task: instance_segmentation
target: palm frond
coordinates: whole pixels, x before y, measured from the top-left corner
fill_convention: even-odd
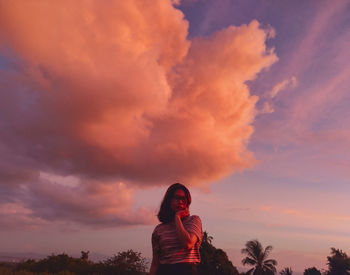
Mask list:
[[[270,253],[273,248],[271,245],[270,245],[266,247],[263,253],[264,257],[263,256],[264,260],[268,257]]]
[[[254,239],[255,240],[251,240],[247,242],[246,241],[246,246],[245,248],[241,250],[242,254],[247,254],[247,256],[251,256],[250,257],[255,259],[258,260],[263,250],[262,246],[258,240]]]
[[[274,265],[268,264],[269,265],[264,265],[264,268],[268,270],[270,270],[274,272],[276,272],[276,267]]]
[[[257,261],[256,260],[249,257],[247,257],[243,259],[242,262],[243,265],[256,265]]]
[[[264,264],[268,264],[277,265],[278,264],[276,260],[272,259],[267,259],[269,260],[264,261]]]
[[[289,267],[287,267],[283,269],[280,273],[282,275],[292,275],[293,273],[292,269]]]

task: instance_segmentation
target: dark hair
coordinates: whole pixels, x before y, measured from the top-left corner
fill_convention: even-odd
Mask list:
[[[160,222],[165,224],[171,222],[174,218],[175,213],[171,208],[171,200],[173,197],[175,192],[180,189],[184,191],[186,198],[186,202],[188,207],[191,203],[191,196],[189,190],[183,185],[179,183],[173,183],[167,190],[162,201],[158,215],[157,215]]]

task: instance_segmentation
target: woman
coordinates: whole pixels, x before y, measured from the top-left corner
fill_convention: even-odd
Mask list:
[[[153,257],[150,271],[150,275],[193,275],[197,274],[197,266],[200,261],[199,249],[203,234],[201,221],[199,217],[194,215],[192,217],[189,213],[189,206],[191,203],[191,196],[189,190],[183,185],[179,183],[175,183],[169,187],[162,201],[158,215],[158,218],[161,223],[154,230],[152,236],[152,243]]]

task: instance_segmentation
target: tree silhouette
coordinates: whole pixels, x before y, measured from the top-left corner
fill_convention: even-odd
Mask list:
[[[129,251],[120,252],[107,260],[97,263],[88,260],[89,251],[81,251],[81,257],[77,258],[71,257],[64,253],[56,255],[53,254],[43,259],[36,261],[31,259],[20,263],[0,263],[0,275],[146,275],[146,259],[141,256],[141,253],[128,250]]]
[[[78,258],[74,258],[64,253],[56,255],[53,254],[45,258],[38,261],[32,260],[28,260],[19,264],[16,269],[18,271],[28,271],[36,273],[43,273],[48,272],[46,273],[61,274],[67,274],[65,275],[71,274],[86,275],[93,274],[94,270],[93,269],[94,266],[92,262],[88,262]]]
[[[322,275],[320,271],[314,267],[306,269],[305,270],[303,274],[304,275]]]
[[[80,259],[84,261],[84,262],[88,262],[89,254],[90,251],[81,251],[81,255]]]
[[[212,245],[213,237],[209,236],[206,230],[203,235],[202,242],[200,248],[201,261],[198,268],[199,275],[238,275],[239,273],[237,269],[228,258],[227,254],[221,249],[218,249]]]
[[[281,270],[280,274],[283,275],[292,275],[293,273],[292,269],[289,267],[284,268],[283,270]]]
[[[254,266],[249,270],[248,270],[246,274],[251,275],[271,275],[276,273],[276,269],[277,261],[273,259],[267,259],[267,258],[273,247],[268,245],[264,250],[261,244],[258,240],[251,240],[246,243],[245,248],[241,250],[242,254],[248,255],[242,260],[243,265],[247,265]]]
[[[331,256],[327,257],[328,262],[327,264],[329,268],[328,275],[349,275],[350,273],[350,259],[347,255],[346,253],[341,250],[333,248],[331,248]]]
[[[130,250],[126,250],[128,251],[121,252],[106,260],[102,263],[103,270],[102,274],[121,275],[134,275],[143,274],[146,270],[146,259],[141,256],[141,253]]]

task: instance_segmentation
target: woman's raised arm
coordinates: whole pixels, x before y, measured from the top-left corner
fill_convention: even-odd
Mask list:
[[[176,231],[179,239],[184,248],[186,248],[188,250],[192,249],[195,244],[198,240],[197,236],[194,234],[190,233],[185,229],[181,220],[182,217],[188,215],[188,209],[180,211],[179,211],[175,214],[174,221],[176,227]]]

